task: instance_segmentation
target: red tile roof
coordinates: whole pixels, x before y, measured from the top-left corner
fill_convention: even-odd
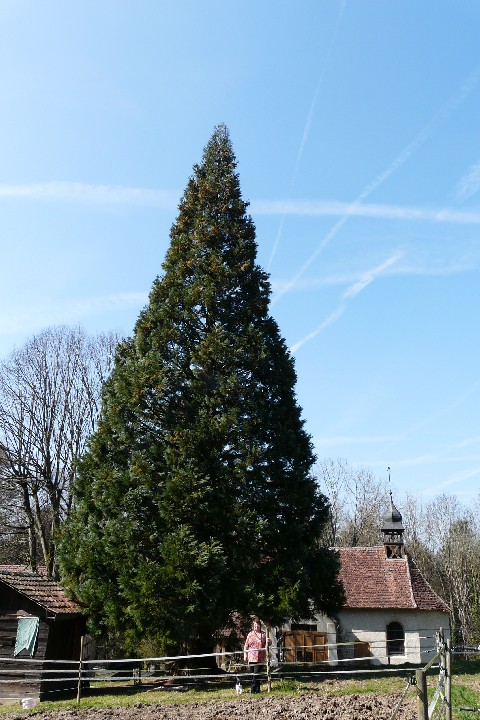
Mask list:
[[[5,565],[0,565],[0,587],[2,583],[22,594],[32,601],[44,608],[50,613],[56,615],[78,615],[82,613],[81,607],[76,603],[68,598],[59,584],[47,578],[44,574],[32,572],[23,566]]]
[[[344,587],[346,600],[344,608],[385,609],[390,608],[403,609],[434,610],[448,613],[449,609],[442,599],[435,593],[410,557],[391,559],[386,557],[385,551],[383,547],[343,548],[338,550],[341,562],[339,577]]]

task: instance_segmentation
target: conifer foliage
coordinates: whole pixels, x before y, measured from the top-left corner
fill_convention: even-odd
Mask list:
[[[64,580],[78,598],[88,606],[94,630],[121,632],[132,645],[145,636],[163,641],[163,646],[192,649],[212,645],[212,634],[228,624],[231,613],[255,613],[272,624],[289,617],[309,617],[315,609],[333,610],[341,600],[336,557],[318,543],[329,512],[327,499],[318,491],[310,472],[314,457],[294,391],[296,379],[292,358],[269,311],[270,288],[267,276],[256,263],[255,229],[241,195],[235,160],[226,126],[216,128],[184,192],[161,275],[154,281],[147,306],[140,315],[132,337],[119,346],[112,375],[104,387],[102,418],[79,469],[75,490],[75,508],[64,534],[61,553]]]

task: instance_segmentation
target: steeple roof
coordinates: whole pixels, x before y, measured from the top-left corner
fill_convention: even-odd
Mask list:
[[[392,496],[392,492],[390,492],[390,508],[389,510],[382,520],[382,526],[381,528],[382,532],[391,530],[398,531],[403,531],[404,527],[402,523],[402,516],[398,509],[394,505]]]

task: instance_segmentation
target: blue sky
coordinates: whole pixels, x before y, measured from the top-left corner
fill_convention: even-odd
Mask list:
[[[439,3],[410,0],[241,0],[175,0],[82,0],[79,4],[62,0],[2,0],[0,7],[0,77],[2,93],[0,120],[0,214],[2,273],[0,288],[0,355],[4,356],[34,333],[55,323],[78,324],[93,332],[113,329],[129,335],[166,251],[180,195],[215,126],[224,121],[230,129],[244,197],[249,200],[257,231],[260,264],[270,272],[273,290],[272,313],[295,356],[300,403],[319,458],[342,457],[385,478],[390,465],[394,487],[430,497],[441,492],[455,493],[465,503],[478,494],[480,474],[479,377],[480,165],[480,5],[477,0],[443,0]]]

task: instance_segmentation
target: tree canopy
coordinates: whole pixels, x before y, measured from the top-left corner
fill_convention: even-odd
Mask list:
[[[296,397],[294,363],[274,319],[269,314],[270,285],[266,273],[257,265],[255,229],[242,196],[228,130],[222,125],[216,128],[189,180],[180,205],[161,276],[154,281],[147,306],[140,314],[132,337],[119,346],[111,376],[104,387],[101,419],[79,468],[74,494],[74,510],[64,532],[61,555],[64,580],[79,599],[88,605],[93,629],[120,631],[132,645],[147,635],[179,647],[198,648],[229,622],[233,613],[255,613],[273,624],[290,617],[311,617],[316,610],[332,611],[342,599],[336,556],[318,542],[329,513],[328,501],[318,490],[310,471],[315,458]]]

